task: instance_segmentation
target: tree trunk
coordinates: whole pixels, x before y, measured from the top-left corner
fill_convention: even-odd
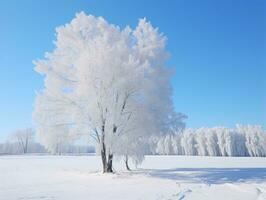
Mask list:
[[[128,156],[126,155],[125,160],[126,168],[128,171],[132,171],[131,170],[128,163]]]
[[[101,156],[103,169],[103,173],[112,173],[113,171],[113,165],[112,167],[113,161],[113,154],[108,154],[108,158],[107,155],[106,148],[104,143],[102,143]]]
[[[107,165],[106,150],[105,145],[106,144],[102,143],[101,156],[103,169],[103,173],[106,173],[107,171]]]
[[[26,138],[25,144],[25,148],[24,153],[27,153],[28,149],[28,138]]]
[[[107,172],[112,173],[113,173],[113,166],[112,168],[113,160],[113,154],[109,154],[108,157],[107,168]]]
[[[113,165],[112,167],[113,161],[113,154],[109,154],[108,157],[108,158],[107,160],[106,153],[103,149],[101,152],[102,163],[103,169],[103,173],[113,173]]]
[[[102,132],[101,143],[100,141],[101,145],[101,154],[103,169],[103,173],[112,173],[113,171],[112,165],[113,161],[113,154],[110,154],[110,151],[108,151],[108,156],[107,158],[107,153],[105,143],[105,120],[103,120],[102,128]]]

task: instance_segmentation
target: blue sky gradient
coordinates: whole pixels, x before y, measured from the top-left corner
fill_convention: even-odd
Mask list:
[[[139,18],[146,17],[168,37],[168,43],[167,48],[171,55],[168,65],[176,67],[176,73],[173,79],[174,101],[177,110],[188,115],[187,126],[191,127],[214,126],[233,126],[237,123],[246,124],[261,124],[266,128],[266,3],[262,0],[225,0],[221,1],[205,0],[171,0],[137,0],[133,1],[121,0],[106,1],[92,0],[70,0],[66,1],[60,0],[55,1],[51,0],[40,1],[32,0],[17,1],[9,0],[1,0],[0,5],[0,18],[1,22],[0,35],[0,88],[1,92],[0,105],[0,138],[19,128],[32,127],[32,113],[36,91],[43,88],[43,78],[34,71],[32,61],[43,57],[46,51],[51,51],[54,47],[53,42],[55,38],[55,27],[69,22],[77,12],[83,11],[96,16],[103,16],[106,20],[123,28],[127,25],[135,27]]]

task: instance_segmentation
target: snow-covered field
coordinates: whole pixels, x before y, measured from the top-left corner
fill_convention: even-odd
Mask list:
[[[106,200],[196,200],[262,200],[266,199],[266,158],[244,157],[240,158],[234,157],[209,157],[165,156],[147,156],[142,165],[130,172],[125,171],[123,164],[116,162],[114,166],[116,171],[116,174],[102,174],[99,170],[101,169],[100,158],[96,156],[0,156],[0,200]]]

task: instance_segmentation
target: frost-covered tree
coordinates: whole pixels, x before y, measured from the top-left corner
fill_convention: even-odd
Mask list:
[[[141,164],[144,159],[145,154],[148,153],[148,148],[147,141],[148,137],[136,137],[136,136],[132,134],[130,135],[126,135],[121,138],[121,143],[117,143],[118,146],[114,147],[117,157],[124,160],[127,171],[128,170],[130,170],[130,166],[129,161],[130,161],[136,166],[140,164]]]
[[[26,129],[24,129],[18,130],[13,133],[12,132],[11,139],[12,139],[16,141],[19,145],[19,146],[21,149],[23,153],[27,153],[28,151],[28,147],[30,142],[32,141],[34,133],[32,129],[30,128]]]
[[[196,149],[197,145],[196,144],[195,135],[193,131],[193,129],[185,129],[181,139],[181,144],[183,151],[185,154],[186,155],[196,155]]]
[[[185,126],[185,122],[184,121],[187,117],[187,116],[181,113],[177,113],[173,112],[168,118],[166,121],[166,125],[159,136],[154,136],[149,138],[147,141],[149,148],[148,150],[146,149],[148,153],[153,154],[168,154],[166,155],[175,154],[181,154],[182,150],[181,146],[181,142],[180,133],[184,130]]]
[[[61,155],[64,151],[64,148],[72,142],[72,138],[74,138],[69,135],[69,133],[67,126],[63,126],[48,127],[40,126],[38,129],[38,133],[41,143],[44,145],[48,152],[52,153],[53,154]]]
[[[97,142],[100,149],[103,167],[103,172],[112,172],[112,162],[118,146],[124,142],[125,138],[134,141],[139,141],[140,137],[144,138],[152,134],[160,133],[167,128],[167,123],[174,114],[173,106],[171,97],[172,93],[170,85],[171,71],[164,66],[167,56],[165,49],[166,38],[145,19],[141,19],[134,30],[128,27],[122,29],[105,21],[102,17],[95,17],[81,12],[69,23],[56,29],[56,38],[54,51],[45,55],[45,59],[35,62],[35,70],[44,76],[45,88],[37,96],[35,105],[34,118],[37,125],[37,132],[48,147],[57,144],[55,135],[65,134],[67,138],[77,138],[83,135],[90,135]]]
[[[159,154],[170,155],[174,154],[174,150],[173,143],[174,139],[172,138],[175,137],[171,135],[167,135],[163,137],[160,137],[162,138],[158,141],[157,146],[156,152]]]
[[[241,148],[247,151],[247,153],[251,156],[266,156],[266,131],[260,126],[250,126],[237,125],[237,126],[236,130],[240,133],[245,136],[245,140],[242,139],[242,141],[245,141],[245,144],[246,148],[244,149],[243,147]]]

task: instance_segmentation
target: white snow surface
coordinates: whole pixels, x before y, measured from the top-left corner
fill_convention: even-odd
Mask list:
[[[116,172],[113,174],[101,174],[101,168],[100,157],[96,156],[38,156],[31,155],[27,156],[0,156],[0,200],[215,200],[266,200],[266,158],[262,157],[206,157],[184,156],[147,156],[142,165],[137,168],[133,168],[131,172],[125,171],[123,162],[115,162],[114,167]]]

